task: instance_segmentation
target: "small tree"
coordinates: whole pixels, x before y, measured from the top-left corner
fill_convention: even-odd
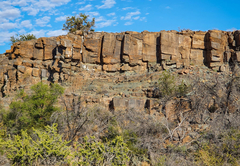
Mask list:
[[[12,43],[12,44],[16,42],[22,41],[26,41],[34,39],[36,39],[36,37],[32,34],[25,34],[27,35],[21,34],[23,35],[16,34],[16,38],[15,36],[11,36],[10,39],[10,40]]]
[[[95,23],[95,19],[94,17],[90,23],[88,20],[88,18],[89,16],[85,14],[80,13],[79,16],[75,16],[69,17],[66,18],[66,22],[67,23],[63,24],[63,30],[70,30],[68,31],[72,33],[78,30],[81,30],[82,32],[95,31],[91,28],[94,27]]]
[[[9,111],[2,114],[3,118],[3,124],[7,126],[8,130],[10,130],[10,133],[15,133],[19,134],[22,128],[24,130],[28,130],[33,127],[39,129],[37,128],[42,128],[50,122],[50,118],[53,112],[57,111],[59,109],[53,105],[57,102],[57,98],[62,94],[63,94],[64,90],[61,86],[57,84],[53,84],[49,86],[40,82],[40,83],[36,84],[31,87],[32,91],[32,94],[28,95],[22,90],[18,95],[16,101],[13,101],[10,105],[10,109]]]

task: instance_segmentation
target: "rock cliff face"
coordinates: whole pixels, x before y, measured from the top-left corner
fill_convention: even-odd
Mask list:
[[[11,98],[16,91],[23,88],[27,90],[34,84],[40,81],[47,83],[53,82],[58,83],[66,87],[66,95],[72,98],[81,95],[86,103],[103,103],[104,107],[123,108],[133,108],[144,109],[150,102],[146,98],[152,98],[154,94],[153,90],[149,87],[153,86],[153,80],[158,80],[157,72],[163,69],[176,69],[187,68],[191,65],[206,66],[211,69],[224,71],[227,64],[233,61],[240,61],[240,34],[238,31],[232,32],[227,32],[215,30],[211,30],[207,32],[197,31],[198,32],[189,31],[184,31],[180,32],[174,31],[149,32],[145,31],[141,33],[135,32],[110,33],[98,32],[91,32],[84,36],[69,34],[65,36],[51,37],[47,38],[45,37],[34,40],[16,43],[11,46],[11,50],[7,50],[5,54],[0,55],[0,96],[5,104],[9,103]],[[116,98],[118,96],[129,99]]]

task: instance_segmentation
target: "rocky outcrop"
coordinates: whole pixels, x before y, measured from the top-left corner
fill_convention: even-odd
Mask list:
[[[114,101],[113,108],[119,108],[120,103],[125,103],[120,107],[128,108],[132,108],[133,102],[141,108],[146,106],[147,98],[149,98],[149,93],[153,93],[151,90],[146,88],[139,92],[138,90],[128,93],[132,91],[130,87],[122,90],[121,95],[108,91],[115,86],[110,86],[110,84],[143,80],[151,84],[155,73],[163,69],[182,69],[187,68],[192,65],[205,66],[215,70],[226,70],[226,64],[236,61],[240,63],[240,35],[239,31],[231,32],[227,32],[216,30],[211,30],[207,32],[197,31],[184,31],[180,32],[174,31],[149,32],[145,31],[141,33],[135,32],[109,33],[101,32],[90,32],[83,36],[71,34],[55,37],[44,37],[34,40],[14,43],[11,47],[11,50],[7,50],[5,54],[0,55],[0,95],[2,98],[6,96],[11,96],[19,89],[23,88],[27,90],[34,84],[40,81],[48,83],[59,83],[66,87],[66,93],[79,93],[84,94],[83,89],[90,86],[92,82],[97,81],[96,87],[92,87],[95,92],[106,96],[101,99],[105,105],[111,105],[110,102]],[[116,96],[133,97],[141,97],[146,98],[137,100],[133,99],[126,102],[116,98]],[[85,95],[85,100],[89,102],[96,102],[95,99],[88,99],[89,93]],[[129,73],[137,73],[139,78],[129,77]],[[108,93],[103,93],[106,89]],[[125,90],[129,90],[128,92],[124,93]],[[137,80],[131,80],[132,78]]]

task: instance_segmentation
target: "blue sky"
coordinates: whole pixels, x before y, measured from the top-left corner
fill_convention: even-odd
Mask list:
[[[91,17],[95,17],[96,21],[95,31],[117,32],[128,31],[136,31],[140,32],[146,30],[156,32],[162,30],[173,30],[186,29],[206,31],[210,29],[215,29],[231,31],[240,29],[239,18],[240,20],[240,13],[236,7],[240,5],[240,1],[227,0],[0,0],[0,53],[4,53],[6,49],[10,49],[9,37],[18,34],[33,34],[37,37],[45,37],[62,35],[67,33],[66,31],[62,31],[62,27],[65,22],[67,16],[72,16],[81,13],[86,13]]]

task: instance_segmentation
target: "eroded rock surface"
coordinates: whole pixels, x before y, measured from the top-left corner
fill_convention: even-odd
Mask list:
[[[149,32],[145,31],[141,33],[135,32],[109,33],[101,32],[91,32],[83,36],[71,34],[55,37],[45,37],[34,40],[14,43],[11,47],[11,50],[7,50],[5,54],[0,55],[0,91],[1,101],[6,100],[5,105],[8,105],[17,90],[22,89],[29,90],[32,85],[40,81],[47,83],[58,83],[66,88],[66,95],[71,96],[82,96],[86,103],[101,103],[108,108],[111,107],[115,109],[136,107],[140,110],[151,106],[149,104],[154,95],[154,91],[152,88],[159,78],[159,72],[164,69],[178,70],[183,69],[187,69],[191,66],[205,66],[211,69],[223,71],[227,70],[227,64],[235,61],[240,62],[240,35],[239,31],[231,32],[227,32],[216,30],[211,30],[207,32],[197,31],[184,31],[180,32],[174,31]]]

